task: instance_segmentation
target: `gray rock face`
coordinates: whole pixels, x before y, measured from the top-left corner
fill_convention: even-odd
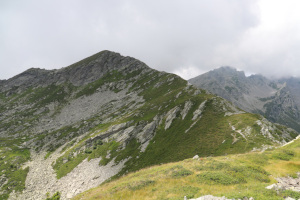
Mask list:
[[[203,111],[205,107],[206,101],[206,100],[200,104],[198,109],[195,111],[194,111],[192,120],[197,120],[195,119],[200,118]]]
[[[49,70],[34,68],[29,69],[22,73],[14,77],[7,80],[2,80],[1,83],[2,87],[0,89],[1,93],[15,88],[16,92],[29,87],[43,86],[53,84],[60,84],[65,82],[69,82],[74,85],[77,86],[85,85],[99,79],[104,75],[111,71],[123,69],[128,67],[124,72],[129,72],[141,68],[148,68],[148,66],[141,62],[133,58],[129,57],[122,57],[119,53],[115,53],[110,51],[103,51],[96,54],[70,66],[57,70]]]
[[[165,130],[169,128],[171,126],[172,122],[176,117],[177,113],[181,110],[180,109],[179,107],[174,107],[176,108],[171,109],[167,114],[165,125]]]
[[[196,77],[189,80],[190,83],[198,87],[209,91],[214,94],[218,95],[230,101],[237,106],[246,111],[264,115],[268,120],[288,126],[300,132],[300,85],[299,78],[293,78],[277,80],[270,80],[260,75],[252,75],[248,77],[245,76],[244,72],[238,71],[229,67],[222,67]]]
[[[181,113],[182,119],[184,120],[188,112],[191,108],[193,104],[191,101],[186,101],[184,107],[184,108]]]
[[[152,122],[146,125],[142,130],[142,131],[137,134],[137,139],[143,144],[151,139],[154,135],[155,130],[158,124],[158,121],[152,121]]]

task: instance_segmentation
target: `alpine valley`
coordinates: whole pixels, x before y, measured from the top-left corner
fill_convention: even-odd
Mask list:
[[[233,80],[229,85],[220,83],[223,87],[218,89],[210,77],[201,78],[201,90],[176,75],[152,69],[142,62],[131,57],[125,57],[110,51],[102,51],[67,67],[56,70],[49,70],[32,68],[10,79],[0,81],[0,199],[70,199],[83,192],[101,185],[99,189],[86,199],[181,199],[185,196],[191,198],[206,194],[214,194],[222,191],[230,196],[228,187],[242,193],[232,195],[237,197],[257,194],[248,191],[265,191],[265,186],[275,181],[274,176],[294,175],[300,170],[299,141],[280,147],[296,138],[300,129],[297,94],[297,83],[290,80],[274,82],[267,80],[261,76],[245,77],[241,73],[233,71],[236,75],[223,78],[219,76],[213,80]],[[245,187],[255,179],[260,181],[255,187],[261,187],[256,190]],[[180,183],[184,185],[175,191],[173,186],[163,184],[170,179],[173,184]],[[142,196],[136,197],[132,193],[150,190]],[[283,168],[279,173],[273,173],[274,166]],[[198,187],[196,181],[188,177],[194,177],[204,185]],[[282,193],[273,192],[276,197],[283,198]],[[218,97],[204,89],[222,96]],[[250,98],[246,98],[244,94],[249,94]],[[245,112],[249,111],[259,113],[255,114]],[[231,100],[233,104],[226,100],[221,97]],[[215,185],[218,190],[211,189]],[[210,84],[211,88],[203,87]],[[279,122],[283,125],[271,122]]]

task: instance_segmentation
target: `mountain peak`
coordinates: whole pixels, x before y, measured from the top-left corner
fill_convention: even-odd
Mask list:
[[[236,73],[237,69],[236,68],[229,66],[222,66],[218,68],[213,70],[214,71],[222,70],[223,71],[235,71]]]
[[[237,75],[243,77],[245,77],[245,75],[244,71],[239,71],[235,68],[228,66],[222,66],[222,67],[215,69],[209,72],[214,73],[219,73],[223,74],[225,73],[227,75]]]
[[[29,87],[42,86],[40,85],[60,84],[65,82],[69,82],[76,86],[85,85],[94,81],[100,78],[105,74],[111,71],[118,70],[122,70],[126,68],[132,69],[135,68],[150,68],[142,62],[134,58],[130,57],[125,57],[118,53],[106,50],[104,50],[86,58],[66,67],[56,70],[48,70],[36,68],[31,68],[18,75],[15,76],[7,80],[2,81],[3,88],[0,88],[0,91],[6,91],[13,88],[25,89]]]

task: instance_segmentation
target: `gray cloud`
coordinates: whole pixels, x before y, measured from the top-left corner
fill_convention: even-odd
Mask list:
[[[141,1],[135,0],[90,0],[86,1],[78,0],[47,0],[43,1],[33,0],[0,1],[0,55],[1,79],[9,78],[31,67],[37,67],[50,69],[63,67],[102,50],[107,49],[140,59],[153,68],[179,74],[185,78],[190,78],[214,68],[225,65],[229,65],[253,73],[262,73],[269,76],[288,75],[300,75],[300,71],[297,66],[300,60],[299,29],[295,25],[299,24],[298,16],[286,16],[287,12],[278,13],[283,22],[279,23],[272,21],[272,15],[267,6],[274,5],[274,9],[281,8],[280,4],[275,1],[237,0],[166,0],[162,1],[148,0]],[[295,7],[292,2],[288,2],[286,8]],[[286,20],[291,21],[288,26]],[[273,27],[269,25],[273,23]]]

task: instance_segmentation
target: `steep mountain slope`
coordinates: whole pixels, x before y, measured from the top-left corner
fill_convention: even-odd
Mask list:
[[[187,159],[183,161],[155,166],[132,173],[112,182],[103,184],[98,187],[85,192],[75,197],[74,200],[105,199],[119,199],[126,200],[145,199],[154,200],[158,199],[175,200],[183,200],[185,195],[189,199],[207,195],[213,195],[220,198],[224,196],[228,199],[248,199],[252,197],[256,200],[281,200],[289,197],[295,199],[300,199],[300,188],[299,184],[300,178],[300,140],[298,139],[292,143],[280,148],[262,152],[254,152],[243,154],[214,157],[203,157],[191,159]]]
[[[68,199],[81,192],[98,185],[109,178],[116,178],[127,173],[152,165],[177,161],[191,157],[197,154],[201,156],[221,155],[245,152],[255,149],[263,149],[273,145],[281,145],[296,137],[299,133],[280,125],[271,123],[259,115],[244,113],[223,99],[207,93],[190,85],[178,76],[154,70],[134,58],[121,56],[120,54],[108,51],[103,51],[68,67],[57,70],[30,69],[19,75],[1,82],[0,100],[0,199],[41,199],[46,198],[46,193],[52,194],[59,191],[62,199]]]
[[[189,82],[198,87],[207,90],[232,102],[237,106],[248,112],[258,113],[263,115],[268,119],[273,122],[281,123],[294,129],[300,132],[300,92],[300,79],[294,78],[275,80],[270,80],[260,75],[253,75],[246,77],[244,73],[233,68],[227,67],[221,67],[221,68],[213,70],[197,77],[190,79]]]

